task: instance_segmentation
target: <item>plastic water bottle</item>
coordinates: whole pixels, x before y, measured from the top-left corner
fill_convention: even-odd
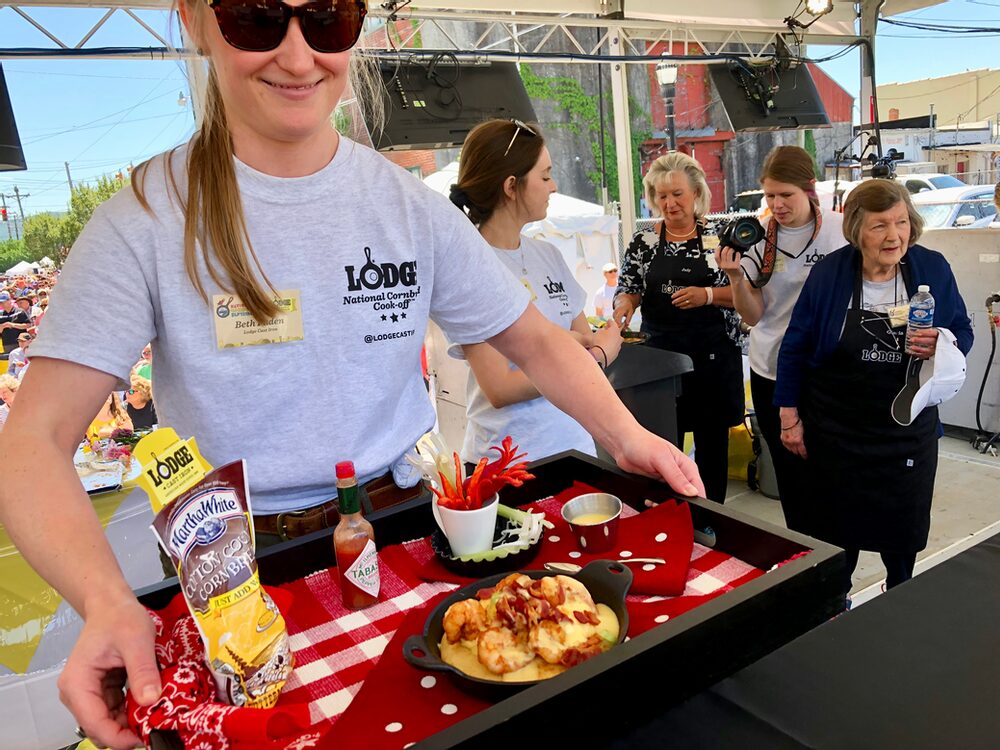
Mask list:
[[[931,328],[934,324],[934,314],[935,302],[928,285],[920,285],[910,301],[906,337],[906,351],[911,354],[910,340],[914,332]]]

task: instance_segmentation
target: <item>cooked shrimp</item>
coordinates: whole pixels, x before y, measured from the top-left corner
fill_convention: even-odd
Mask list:
[[[486,669],[495,674],[504,674],[515,671],[529,664],[534,658],[534,653],[529,649],[526,639],[517,637],[513,632],[505,628],[490,628],[479,636],[477,647],[477,656],[479,661]]]
[[[530,632],[529,641],[530,648],[545,661],[551,664],[559,664],[566,650],[565,640],[565,631],[556,623],[550,620],[543,620],[533,627]]]
[[[449,642],[456,643],[460,640],[475,640],[488,626],[484,607],[478,600],[472,599],[457,602],[449,607],[443,619],[443,626],[445,634]]]

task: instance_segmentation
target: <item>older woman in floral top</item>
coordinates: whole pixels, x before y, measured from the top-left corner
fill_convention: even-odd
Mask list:
[[[682,394],[677,400],[679,432],[694,432],[696,462],[705,484],[708,499],[724,502],[728,477],[728,428],[743,421],[745,405],[738,316],[732,311],[732,296],[728,278],[716,265],[712,252],[719,245],[713,229],[702,220],[710,205],[710,193],[702,167],[692,158],[680,152],[672,152],[655,160],[644,179],[647,201],[662,218],[652,229],[637,232],[626,251],[614,304],[614,320],[627,327],[636,309],[642,306],[642,331],[650,335],[649,345],[689,355],[695,369],[683,377]]]

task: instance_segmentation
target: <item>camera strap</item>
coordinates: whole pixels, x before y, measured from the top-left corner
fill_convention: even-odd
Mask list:
[[[777,234],[779,225],[776,219],[772,216],[769,221],[765,231],[764,249],[757,280],[750,282],[753,287],[759,289],[767,284],[774,272],[777,260],[777,253],[781,252],[790,258],[799,258],[813,243],[819,234],[822,224],[822,211],[818,199],[810,195],[810,203],[814,220],[814,230],[810,238],[798,255],[794,256],[786,253],[777,246]]]

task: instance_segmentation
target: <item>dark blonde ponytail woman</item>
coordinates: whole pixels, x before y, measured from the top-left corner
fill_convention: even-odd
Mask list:
[[[122,722],[120,686],[126,673],[136,700],[149,705],[160,693],[151,620],[132,594],[71,464],[76,443],[111,391],[124,380],[147,341],[157,356],[154,380],[159,424],[196,438],[207,460],[217,466],[241,457],[247,462],[258,545],[316,531],[337,518],[328,499],[335,495],[334,463],[352,459],[362,483],[405,488],[418,483],[401,458],[435,422],[419,367],[426,322],[432,317],[457,344],[487,341],[519,367],[554,404],[576,417],[627,470],[664,478],[687,495],[702,491],[695,467],[669,445],[642,429],[621,404],[590,354],[530,305],[528,291],[502,267],[473,225],[455,207],[380,155],[335,132],[331,117],[347,86],[351,55],[368,8],[364,0],[292,1],[297,13],[286,13],[280,0],[256,0],[259,17],[245,24],[246,4],[235,0],[180,0],[181,20],[210,67],[205,119],[191,141],[141,167],[134,184],[99,207],[71,250],[10,418],[0,434],[0,519],[25,557],[84,618],[85,624],[60,680],[62,698],[93,743],[123,750],[140,744]],[[355,81],[354,94],[366,100],[364,86]]]

